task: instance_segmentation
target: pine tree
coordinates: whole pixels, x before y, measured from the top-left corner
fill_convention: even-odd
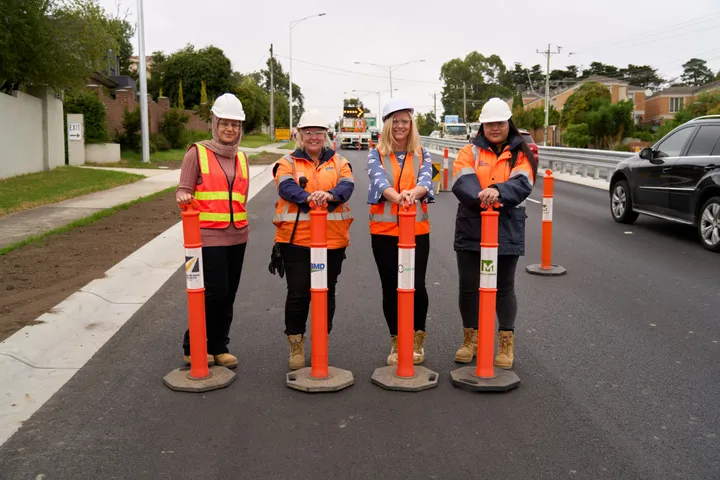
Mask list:
[[[204,80],[201,81],[201,86],[200,101],[201,105],[207,104],[208,101],[206,88],[206,84]]]

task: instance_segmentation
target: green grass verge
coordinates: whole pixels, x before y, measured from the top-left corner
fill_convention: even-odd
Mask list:
[[[267,145],[272,143],[269,135],[265,134],[251,134],[249,135],[244,135],[240,143],[240,146],[250,148],[257,148],[261,146]]]
[[[170,187],[159,192],[97,212],[91,215],[72,222],[66,225],[23,240],[9,245],[0,249],[0,256],[4,255],[27,245],[39,243],[48,237],[64,233],[76,228],[92,224],[102,219],[110,216],[122,210],[126,210],[133,205],[150,201],[162,196],[172,191],[175,191],[176,187]]]
[[[157,168],[157,166],[152,164],[152,162],[163,162],[177,160],[183,160],[185,155],[186,149],[170,149],[172,150],[160,151],[156,151],[150,155],[150,163],[142,163],[142,154],[134,151],[122,151],[122,159],[128,163],[122,164],[116,164],[119,166],[128,166],[128,164],[137,164],[142,168]],[[103,166],[112,166],[110,165],[104,164]]]
[[[146,177],[129,173],[67,166],[61,166],[49,171],[33,173],[0,180],[0,216],[92,193],[135,182]]]
[[[280,149],[293,150],[295,149],[295,142],[289,142],[279,147]]]

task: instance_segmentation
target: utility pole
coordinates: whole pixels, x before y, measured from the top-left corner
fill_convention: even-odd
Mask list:
[[[467,119],[466,102],[467,104],[466,97],[466,84],[463,80],[463,123],[468,124]]]
[[[436,92],[433,93],[434,109],[434,118],[437,123],[437,111],[436,96]]]
[[[271,141],[275,142],[275,129],[274,114],[275,116],[274,107],[274,79],[273,74],[274,68],[273,45],[271,43],[270,50],[270,61],[271,59],[270,68],[270,128],[270,135]]]
[[[146,60],[145,53],[144,22],[143,0],[138,0],[138,42],[139,64],[141,127],[141,141],[142,163],[150,163],[149,138],[149,124],[148,105]]]
[[[546,51],[535,50],[539,53],[546,55],[546,71],[545,94],[545,110],[544,133],[544,140],[543,145],[547,146],[549,130],[549,85],[550,65],[550,61],[551,55],[555,54],[559,54],[562,47],[558,46],[556,52],[551,51],[551,46],[549,43]]]

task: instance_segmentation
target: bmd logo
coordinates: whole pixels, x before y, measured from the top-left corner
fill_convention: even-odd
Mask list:
[[[324,270],[325,268],[325,264],[323,263],[310,263],[311,273],[319,272]]]

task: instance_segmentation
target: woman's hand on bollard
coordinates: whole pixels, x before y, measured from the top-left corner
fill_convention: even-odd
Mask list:
[[[417,197],[416,193],[412,190],[405,190],[400,193],[400,198],[399,203],[403,203],[403,202],[411,206],[416,202],[417,198]]]
[[[315,205],[320,206],[327,206],[328,201],[332,199],[332,195],[327,192],[321,191],[317,191],[310,194],[307,199],[306,202],[310,204],[312,201]]]
[[[502,207],[502,204],[498,202],[500,195],[499,191],[495,187],[490,187],[481,191],[478,195],[482,208],[486,208],[490,206],[494,206],[496,205]]]
[[[176,199],[177,203],[181,205],[186,204],[191,204],[194,199],[193,195],[192,195],[188,193],[179,193],[176,195]]]

